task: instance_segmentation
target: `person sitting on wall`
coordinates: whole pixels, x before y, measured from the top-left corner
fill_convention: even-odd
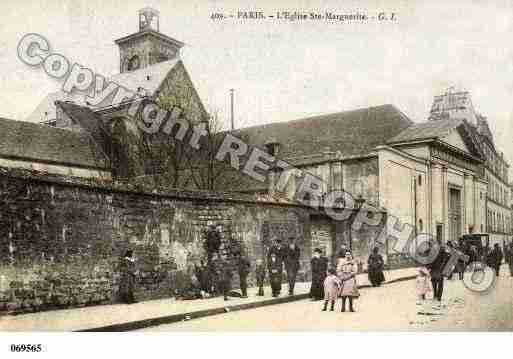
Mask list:
[[[120,265],[120,272],[121,276],[120,281],[119,290],[120,302],[128,304],[136,303],[134,293],[136,278],[136,270],[135,259],[133,256],[133,251],[130,249],[126,251],[125,255],[122,259]]]
[[[218,230],[214,224],[210,224],[205,234],[206,240],[205,238],[204,246],[207,253],[207,262],[210,263],[212,259],[213,254],[217,252],[221,245],[221,236]]]

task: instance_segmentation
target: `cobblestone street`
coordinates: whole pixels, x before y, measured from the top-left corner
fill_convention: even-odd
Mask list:
[[[503,265],[501,276],[495,288],[486,294],[482,295],[470,291],[459,280],[446,281],[442,310],[433,310],[431,300],[423,306],[416,305],[415,290],[415,282],[411,280],[392,284],[377,288],[361,289],[361,296],[356,303],[356,313],[340,313],[340,302],[337,303],[335,312],[321,312],[322,303],[305,300],[233,313],[229,313],[196,320],[144,329],[149,331],[252,331],[273,330],[298,331],[337,330],[366,331],[370,330],[429,331],[473,330],[486,331],[495,330],[500,331],[513,329],[513,279]],[[430,314],[417,314],[420,310]]]

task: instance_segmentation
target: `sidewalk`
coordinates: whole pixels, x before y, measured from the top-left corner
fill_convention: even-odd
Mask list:
[[[272,298],[270,286],[265,288],[265,297],[256,296],[257,288],[248,288],[248,298],[232,298],[228,301],[224,301],[222,297],[215,298],[183,301],[172,298],[147,301],[129,305],[123,304],[117,304],[59,310],[10,316],[0,316],[0,331],[94,331],[125,331],[137,329],[224,313],[230,311],[249,309],[268,305],[277,304],[308,298],[310,283],[296,283],[295,296],[288,296],[287,284],[283,286],[281,298]],[[392,270],[384,272],[388,283],[415,278],[416,271],[414,267],[404,269]],[[359,274],[357,279],[361,288],[370,286],[366,274]]]

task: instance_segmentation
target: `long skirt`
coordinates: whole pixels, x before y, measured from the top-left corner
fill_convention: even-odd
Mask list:
[[[342,286],[340,292],[340,296],[359,297],[359,293],[358,286],[356,280],[357,279],[353,276],[352,278],[346,279],[342,281]]]
[[[369,270],[368,274],[369,280],[370,281],[372,285],[379,285],[385,281],[385,278],[382,270]]]
[[[130,273],[123,273],[120,279],[120,283],[119,294],[121,302],[130,304],[135,302],[134,290],[135,286],[135,276]]]

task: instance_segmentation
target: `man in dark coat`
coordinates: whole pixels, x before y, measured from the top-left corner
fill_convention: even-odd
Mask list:
[[[437,256],[435,258],[427,267],[430,271],[434,299],[435,299],[440,303],[442,298],[444,285],[444,269],[449,259],[449,254],[444,246],[440,245]]]
[[[503,258],[503,254],[500,248],[498,243],[494,243],[494,248],[490,253],[488,259],[489,257],[489,265],[495,270],[496,276],[499,276],[500,266],[502,262]]]
[[[229,293],[232,276],[232,270],[231,265],[228,261],[223,259],[216,255],[212,259],[215,264],[215,271],[217,282],[217,286],[216,290],[217,294],[223,294],[225,302],[228,299],[228,293]]]
[[[268,252],[268,262],[273,252],[276,256],[277,260],[281,262],[282,264],[285,259],[286,255],[286,247],[283,246],[282,241],[282,240],[278,238],[275,242],[270,248]]]
[[[312,277],[312,281],[310,293],[310,297],[314,300],[322,300],[324,297],[324,279],[326,278],[328,266],[328,259],[322,255],[322,250],[316,247],[311,263]]]
[[[256,263],[255,272],[258,289],[258,296],[264,296],[264,289],[263,289],[265,277],[265,268],[262,259],[257,259]]]
[[[120,263],[120,275],[121,273],[119,288],[119,293],[121,302],[128,304],[132,304],[137,302],[134,295],[134,292],[136,280],[136,270],[135,261],[132,250],[127,250],[125,254]]]
[[[276,253],[272,252],[270,256],[270,259],[268,263],[269,276],[271,285],[272,293],[272,297],[277,297],[280,295],[282,283],[282,275],[283,267],[282,262],[278,260]]]
[[[274,254],[277,262],[275,265],[280,268],[279,272],[280,274],[280,278],[282,278],[283,268],[283,262],[285,257],[285,253],[286,249],[283,245],[281,239],[277,238],[279,239],[276,239],[274,245],[272,245],[268,252],[268,267],[271,260],[271,256]],[[278,296],[281,292],[281,283],[279,287]],[[269,278],[271,279],[271,275]]]
[[[294,239],[292,238],[289,243],[289,246],[286,248],[284,257],[286,273],[287,273],[287,278],[289,285],[289,295],[293,295],[296,278],[299,267],[300,250],[297,246]]]
[[[242,294],[242,298],[247,298],[247,277],[250,271],[250,263],[246,255],[245,254],[241,254],[241,255],[238,262],[238,272],[240,280],[240,286]]]

